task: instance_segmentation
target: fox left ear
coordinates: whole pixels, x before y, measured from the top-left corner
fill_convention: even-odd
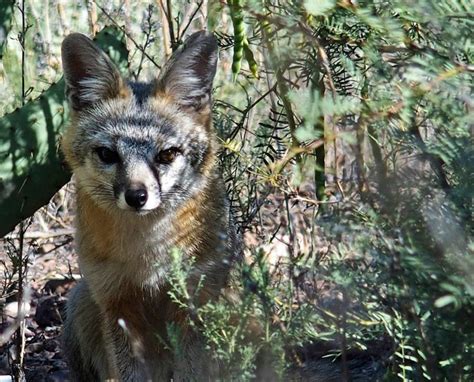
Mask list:
[[[65,81],[66,83],[66,95],[73,109],[79,111],[92,105],[102,100],[117,97],[124,91],[123,82],[119,72],[108,56],[94,44],[92,40],[80,33],[74,33],[67,36],[62,43],[62,57]]]
[[[201,31],[191,35],[184,43],[171,57],[163,69],[157,83],[157,92],[169,96],[179,105],[185,108],[190,108],[196,111],[200,111],[209,110],[211,95],[212,83],[216,72],[218,44],[216,39],[212,34]]]

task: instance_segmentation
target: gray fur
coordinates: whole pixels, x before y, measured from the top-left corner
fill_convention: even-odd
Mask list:
[[[99,104],[87,111],[78,122],[77,138],[74,143],[73,150],[74,156],[83,163],[86,178],[82,184],[90,189],[90,194],[99,203],[111,205],[116,201],[116,195],[129,185],[130,175],[134,168],[140,165],[145,169],[142,176],[147,179],[153,177],[168,182],[161,185],[163,204],[161,208],[167,210],[176,207],[179,200],[185,200],[198,190],[203,181],[199,169],[205,155],[210,148],[207,134],[202,127],[196,125],[189,117],[183,116],[186,122],[179,125],[165,116],[156,114],[149,103],[138,104],[135,99],[119,99]],[[182,152],[178,159],[170,165],[157,165],[155,159],[159,152],[177,146]],[[119,154],[120,162],[111,166],[104,165],[100,160],[95,150],[99,147],[108,147]],[[75,176],[82,177],[82,171]]]
[[[133,92],[134,97],[136,101],[139,105],[143,104],[149,97],[153,96],[153,92],[156,90],[156,86],[154,83],[138,82],[129,81],[128,84],[132,90]]]

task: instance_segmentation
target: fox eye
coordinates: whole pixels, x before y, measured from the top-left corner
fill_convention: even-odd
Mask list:
[[[96,152],[99,158],[103,163],[108,164],[113,164],[119,162],[119,157],[118,153],[106,147],[100,147],[96,149]]]
[[[169,164],[175,160],[175,159],[181,152],[178,148],[174,147],[168,149],[160,151],[156,158],[156,162],[160,164]]]

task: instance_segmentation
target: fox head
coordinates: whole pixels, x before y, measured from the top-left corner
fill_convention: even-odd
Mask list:
[[[204,32],[197,32],[189,37],[164,66],[158,78],[150,83],[130,82],[124,80],[108,56],[83,34],[72,34],[66,37],[62,45],[62,56],[67,97],[73,112],[71,125],[63,137],[62,147],[67,161],[75,175],[78,192],[85,193],[101,208],[126,210],[139,215],[162,210],[175,208],[200,190],[210,176],[215,160],[215,145],[211,131],[211,90],[217,62],[217,43],[213,36]]]

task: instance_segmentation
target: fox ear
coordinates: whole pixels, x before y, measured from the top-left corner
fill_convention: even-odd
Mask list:
[[[65,82],[66,84],[66,95],[69,100],[70,104],[74,110],[80,110],[97,102],[104,99],[113,98],[119,95],[123,85],[120,74],[108,56],[93,43],[89,38],[82,34],[78,33],[74,33],[67,36],[63,41],[61,50]]]
[[[178,105],[200,111],[211,105],[210,104],[212,84],[216,70],[218,48],[216,39],[212,34],[201,31],[191,35],[177,51],[175,51],[163,69],[158,81],[158,92],[171,97]]]

